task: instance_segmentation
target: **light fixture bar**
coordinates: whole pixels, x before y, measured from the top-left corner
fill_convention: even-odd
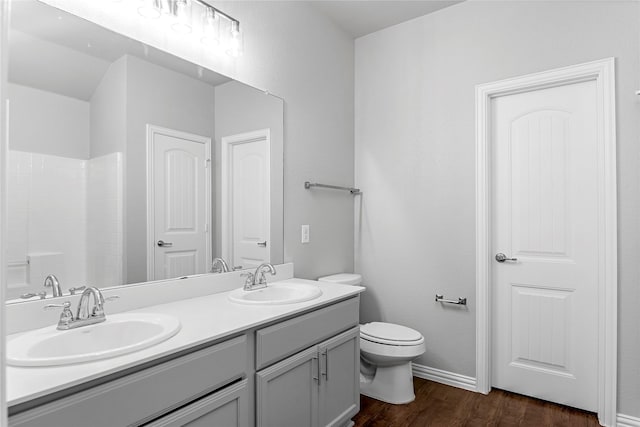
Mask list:
[[[228,14],[224,12],[209,4],[202,0],[191,0],[194,2],[206,8],[211,9],[216,13],[224,17],[228,20],[237,24],[237,28],[241,27],[240,26],[240,21],[234,18]]]
[[[170,25],[171,29],[185,37],[198,37],[201,43],[210,46],[218,52],[225,52],[230,56],[237,58],[243,54],[244,46],[244,38],[243,33],[240,29],[240,21],[208,3],[209,0],[139,0],[138,14],[146,18],[157,19]],[[199,21],[195,21],[195,15]]]

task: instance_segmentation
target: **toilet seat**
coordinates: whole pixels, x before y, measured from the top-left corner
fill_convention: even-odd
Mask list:
[[[368,340],[360,336],[360,346],[361,354],[365,359],[378,365],[389,363],[396,364],[403,360],[408,361],[423,354],[426,349],[424,339],[414,342],[409,345],[397,345],[385,343],[381,343]]]
[[[397,346],[415,346],[424,343],[424,337],[417,331],[404,326],[390,323],[380,322],[373,322],[360,325],[360,338],[373,343]]]

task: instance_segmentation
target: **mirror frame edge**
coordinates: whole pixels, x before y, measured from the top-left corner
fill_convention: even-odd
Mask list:
[[[2,0],[0,6],[0,174],[2,178],[0,182],[0,299],[0,406],[0,425],[4,426],[8,423],[6,400],[6,361],[5,357],[6,337],[6,310],[5,306],[6,282],[6,245],[7,225],[6,221],[7,215],[7,158],[8,150],[7,127],[7,98],[6,93],[8,82],[8,30],[10,11],[10,1]]]

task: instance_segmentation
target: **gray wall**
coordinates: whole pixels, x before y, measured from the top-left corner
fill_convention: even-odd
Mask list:
[[[91,98],[90,131],[91,135],[90,142],[90,158],[98,157],[115,152],[124,152],[126,147],[126,122],[127,116],[126,94],[127,80],[126,57],[122,57],[111,64],[96,88]]]
[[[126,283],[133,283],[147,280],[146,235],[146,125],[150,124],[213,138],[214,130],[213,122],[214,114],[214,88],[200,81],[128,55],[126,59],[127,79],[127,119],[125,169],[125,223]]]
[[[285,261],[294,261],[296,277],[313,278],[335,272],[353,271],[353,196],[347,193],[317,190],[305,190],[303,185],[306,180],[343,185],[353,185],[353,166],[354,44],[351,37],[310,6],[301,2],[275,1],[213,2],[222,9],[241,21],[245,32],[245,55],[231,63],[221,63],[217,70],[245,83],[267,90],[285,99],[284,187]],[[301,224],[310,224],[311,241],[307,244],[300,244],[300,228]]]
[[[270,197],[271,205],[270,226],[271,238],[269,244],[272,263],[283,263],[283,125],[284,105],[283,100],[241,83],[233,81],[215,87],[215,127],[214,166],[213,189],[215,206],[221,206],[221,187],[220,183],[221,175],[221,138],[227,136],[264,129],[270,129],[271,159],[270,169],[271,173],[270,183],[271,187]],[[214,253],[221,255],[221,239],[216,237],[221,235],[220,210],[216,209],[217,221],[214,217],[215,231],[213,236]]]
[[[426,338],[427,352],[417,363],[475,377],[475,147],[474,88],[477,84],[608,57],[616,57],[618,154],[619,284],[619,412],[640,417],[640,336],[638,332],[640,293],[640,245],[640,157],[638,153],[640,101],[634,93],[640,81],[639,3],[627,1],[541,2],[469,1],[356,40],[356,184],[364,190],[362,210],[356,213],[356,266],[363,274],[369,290],[363,295],[362,320],[381,319],[406,324],[420,331]],[[432,301],[437,291],[449,297],[468,296],[468,309],[448,309]]]
[[[89,126],[90,106],[88,102],[50,92],[16,84],[9,83],[8,88],[8,96],[10,104],[9,127],[9,149],[80,159],[89,159]]]

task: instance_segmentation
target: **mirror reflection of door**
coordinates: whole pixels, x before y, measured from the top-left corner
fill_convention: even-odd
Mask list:
[[[235,267],[254,268],[265,262],[269,262],[271,242],[270,229],[270,130],[265,129],[251,132],[222,137],[222,249],[223,255]]]
[[[207,272],[211,251],[211,244],[209,218],[211,218],[210,173],[210,138],[149,125],[147,133],[148,173],[148,280],[159,280],[179,277]]]

